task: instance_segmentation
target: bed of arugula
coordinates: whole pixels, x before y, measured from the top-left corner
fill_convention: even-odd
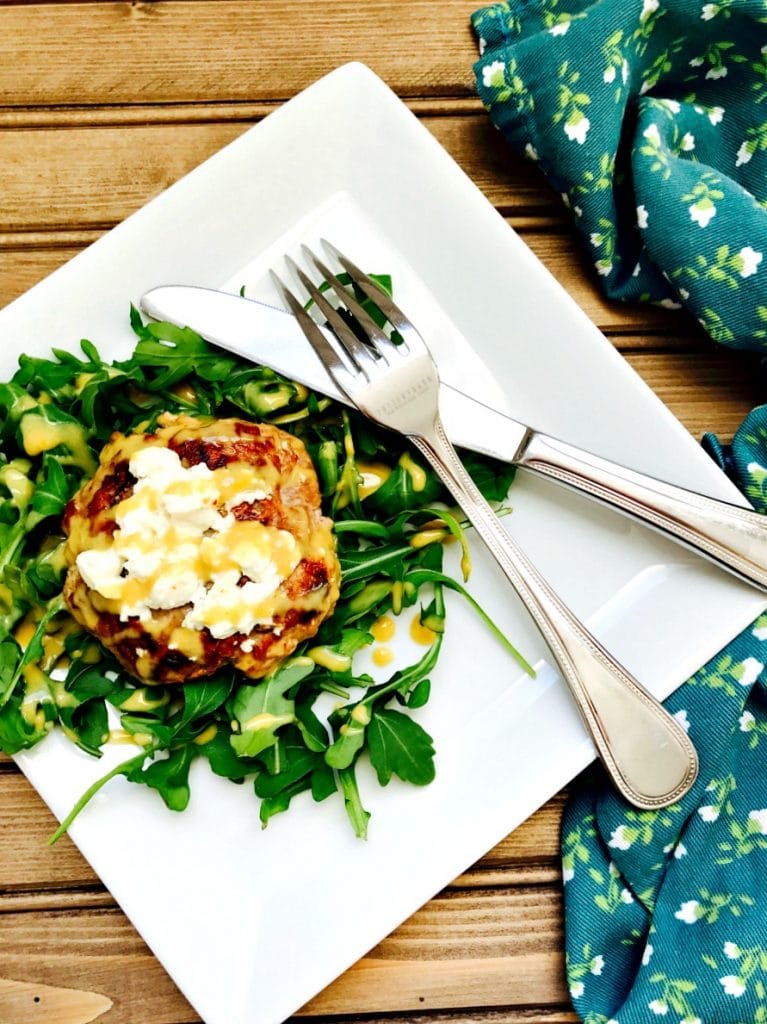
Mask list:
[[[434,778],[434,744],[413,713],[430,699],[430,676],[440,654],[445,617],[444,589],[460,591],[525,668],[530,668],[455,579],[442,573],[442,538],[452,538],[466,550],[462,524],[445,509],[440,483],[425,467],[426,486],[415,491],[412,475],[399,461],[408,444],[328,400],[268,370],[220,352],[191,331],[165,323],[146,323],[133,308],[130,321],[139,340],[129,360],[106,363],[92,343],[82,341],[82,355],[54,349],[50,359],[22,356],[15,377],[0,386],[0,748],[10,755],[37,745],[58,725],[80,749],[98,758],[119,715],[119,728],[139,741],[140,749],[90,787],[51,839],[58,838],[96,791],[116,774],[156,790],[170,809],[182,811],[190,800],[190,765],[204,758],[214,774],[254,788],[264,825],[306,790],[319,802],[339,792],[356,835],[365,836],[369,815],[362,803],[356,771],[360,757],[367,755],[382,786],[394,777],[421,786]],[[66,503],[92,472],[102,446],[116,429],[127,433],[166,411],[216,417],[237,416],[274,422],[303,439],[317,469],[326,513],[334,518],[342,573],[341,596],[335,611],[312,640],[306,642],[268,678],[255,682],[232,670],[178,687],[141,687],[92,636],[73,628],[62,599],[61,519]],[[353,671],[353,654],[374,641],[369,629],[380,615],[418,605],[435,638],[416,663],[399,667],[384,683]],[[30,415],[73,425],[72,436],[88,446],[65,443],[32,458],[23,448],[23,418]],[[503,503],[513,477],[513,468],[466,453],[466,464],[485,497]],[[356,459],[387,463],[392,471],[381,487],[361,502]],[[339,657],[333,670],[315,663],[304,652],[321,644]],[[64,635],[65,660],[46,655],[44,637]],[[22,646],[13,634],[32,617],[36,625],[33,638]],[[37,666],[32,686],[28,666]],[[241,728],[255,719],[259,728]]]

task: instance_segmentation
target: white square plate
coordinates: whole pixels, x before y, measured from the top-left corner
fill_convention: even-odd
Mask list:
[[[296,240],[324,231],[368,269],[393,273],[397,298],[433,344],[444,375],[487,398],[506,399],[517,418],[619,461],[722,498],[743,502],[732,486],[521,242],[440,146],[372,72],[356,63],[336,70],[266,119],[0,313],[0,378],[11,375],[19,353],[71,347],[86,335],[107,355],[125,356],[132,346],[127,304],[158,283],[247,284],[258,295],[267,265]],[[271,1024],[287,1017],[510,831],[592,759],[592,748],[544,645],[482,551],[475,548],[472,590],[540,669],[537,681],[524,678],[460,602],[450,602],[447,636],[428,706],[418,715],[439,749],[437,780],[424,790],[395,784],[381,791],[370,774],[362,772],[363,799],[373,814],[367,843],[354,839],[339,800],[316,806],[306,794],[262,833],[253,791],[213,777],[196,763],[189,811],[175,816],[152,794],[119,779],[107,786],[76,822],[71,836],[207,1024]],[[760,595],[649,532],[545,482],[519,474],[509,527],[563,596],[635,675],[659,696],[664,697],[754,618],[766,604]],[[56,734],[17,761],[55,813],[62,817],[86,786],[127,753],[123,746],[97,763]],[[493,374],[473,361],[466,339]]]

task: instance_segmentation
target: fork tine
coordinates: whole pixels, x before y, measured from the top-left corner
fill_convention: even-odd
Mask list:
[[[349,360],[341,345],[322,332],[314,320],[308,313],[298,299],[277,274],[274,270],[270,270],[270,276],[291,311],[296,318],[310,343],[322,361],[332,373],[341,374],[356,373],[356,368],[350,364]]]
[[[381,310],[390,322],[405,339],[409,347],[413,347],[414,343],[420,348],[426,348],[424,343],[408,318],[394,302],[385,290],[342,253],[328,240],[322,237],[321,242],[328,252],[332,254],[350,276],[354,284],[358,286]]]
[[[290,257],[286,257],[286,261],[295,275],[326,319],[344,349],[348,358],[356,370],[369,376],[371,370],[375,369],[376,360],[371,350],[361,343],[347,323],[303,270]]]
[[[389,337],[358,302],[352,293],[327,266],[308,246],[304,244],[302,250],[305,256],[315,267],[325,280],[331,284],[337,297],[341,299],[349,312],[361,327],[374,351],[381,356],[388,362],[387,354],[397,350],[397,346],[393,343]]]

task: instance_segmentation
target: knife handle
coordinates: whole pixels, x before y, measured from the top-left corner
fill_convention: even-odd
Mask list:
[[[767,589],[767,518],[752,510],[714,499],[627,468],[532,430],[516,460],[517,464],[585,493],[605,504],[622,510],[649,526],[681,543],[747,582],[762,589]]]

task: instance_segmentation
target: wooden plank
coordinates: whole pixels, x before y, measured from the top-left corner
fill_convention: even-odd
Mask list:
[[[211,154],[241,134],[245,127],[237,124],[132,127],[128,128],[11,130],[3,135],[5,192],[0,215],[0,229],[29,231],[41,228],[110,227],[133,212]]]
[[[83,245],[46,246],[38,249],[25,247],[17,247],[13,239],[11,248],[4,247],[0,241],[0,309],[16,298],[73,257],[101,233],[94,231],[81,234]]]
[[[451,895],[431,901],[332,985],[308,1004],[306,1012],[327,1014],[347,1012],[350,1006],[371,1011],[496,1005],[539,1006],[566,1001],[562,957],[561,909],[558,892],[542,889],[523,891]]]
[[[250,101],[208,102],[204,100],[186,103],[134,103],[127,105],[111,105],[103,107],[62,105],[0,107],[0,128],[45,128],[110,126],[123,125],[202,123],[217,121],[254,123],[276,110],[284,101]],[[427,97],[402,97],[404,104],[418,116],[460,116],[482,113],[484,109],[478,95],[446,97],[435,95]]]
[[[395,26],[390,0],[335,0],[318,15],[316,5],[285,0],[220,0],[216,3],[182,2],[151,3],[138,0],[128,3],[26,4],[3,8],[0,38],[0,105],[148,103],[287,98],[333,68],[349,60],[363,60],[401,96],[473,94],[472,62],[477,56],[469,19],[477,0],[442,0],[436,17],[433,0],[417,0],[397,5]],[[45,71],[41,73],[41,54],[45,54]]]
[[[343,976],[309,1003],[301,1015],[381,1013],[471,1007],[557,1007],[567,1002],[563,979],[561,909],[559,894],[548,888],[503,892],[487,892],[440,897],[427,904]],[[105,1020],[110,1024],[129,1024],[150,1019],[154,1024],[175,1024],[179,1021],[196,1020],[180,994],[128,922],[117,909],[3,915],[0,931],[0,978],[68,988],[76,977],[78,989],[106,996],[115,1003]]]
[[[454,1009],[447,1011],[414,1012],[405,1014],[389,1013],[383,1016],[377,1014],[365,1016],[365,1024],[577,1024],[581,1020],[572,1010],[562,1007],[524,1008],[504,1007],[500,1009],[489,1010],[471,1009],[468,1012]],[[349,1024],[357,1018],[331,1016],[322,1016],[322,1024]]]
[[[56,820],[23,775],[15,772],[0,774],[0,909],[5,909],[7,900],[16,892],[59,890],[64,887],[79,888],[92,887],[98,884],[98,878],[66,835],[53,847],[48,846],[47,840],[56,826]],[[59,896],[51,895],[48,906],[58,905]]]
[[[729,439],[750,409],[761,401],[757,376],[758,357],[721,348],[714,351],[712,342],[712,350],[699,353],[632,353],[627,355],[628,361],[658,396],[697,439],[707,431],[715,431],[723,439]]]

